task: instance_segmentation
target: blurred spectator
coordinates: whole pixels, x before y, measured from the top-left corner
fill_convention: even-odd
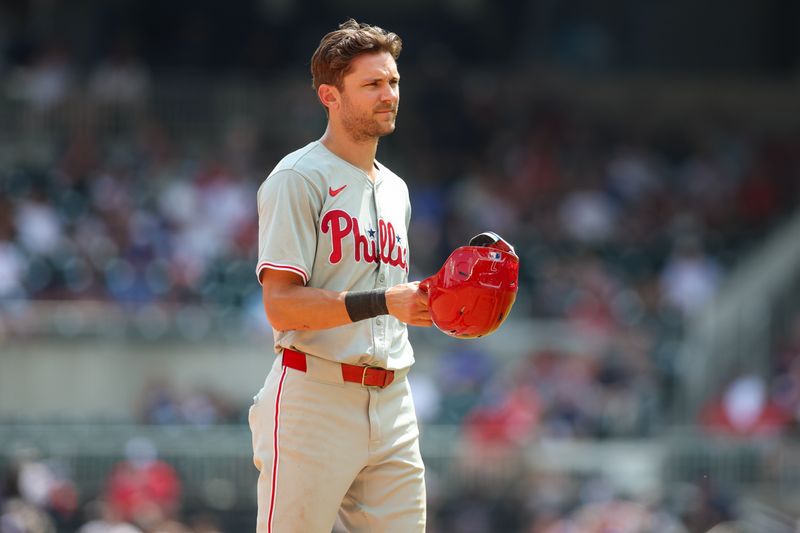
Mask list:
[[[730,493],[705,475],[704,478],[687,487],[686,502],[686,506],[681,512],[680,516],[689,531],[693,533],[704,533],[719,523],[734,520],[736,516],[734,499]]]
[[[51,202],[38,190],[33,196],[22,201],[16,206],[14,222],[16,231],[19,237],[19,242],[29,253],[50,258],[54,258],[61,249],[64,228]]]
[[[26,262],[25,258],[17,246],[12,242],[2,239],[2,235],[0,235],[0,302],[7,300],[22,299],[25,294],[24,285],[23,285]]]
[[[76,488],[61,464],[53,460],[45,460],[39,457],[38,451],[32,448],[20,448],[11,452],[9,467],[0,487],[0,531],[4,533],[48,533],[60,530],[60,525],[68,521],[78,509],[78,497]]]
[[[776,343],[776,352],[773,361],[772,389],[774,401],[790,421],[792,429],[796,431],[800,424],[800,312],[796,311],[791,313],[786,322],[786,330]]]
[[[142,526],[146,531],[152,525],[174,517],[180,508],[181,498],[181,484],[176,472],[169,464],[157,458],[157,451],[152,442],[144,438],[134,438],[127,443],[125,449],[126,459],[113,468],[107,484],[105,498],[113,513],[121,519]]]
[[[710,432],[735,436],[776,436],[783,432],[789,421],[789,416],[769,395],[765,381],[762,377],[754,375],[744,375],[736,378],[726,387],[721,397],[714,398],[703,409],[700,416],[700,421],[703,427]]]
[[[102,105],[126,108],[132,111],[142,108],[149,95],[151,83],[149,71],[146,65],[137,56],[131,37],[122,36],[117,38],[107,56],[94,69],[89,77],[88,88],[90,97]]]
[[[138,409],[140,420],[145,423],[158,425],[187,424],[202,427],[233,421],[236,415],[234,408],[225,397],[208,386],[192,386],[185,393],[181,394],[167,380],[158,379],[150,382],[143,393],[141,404]]]
[[[521,448],[530,443],[540,422],[540,402],[534,387],[508,384],[507,388],[501,385],[498,397],[489,405],[479,405],[469,413],[464,423],[465,437],[475,445],[492,449],[515,448]]]
[[[667,303],[683,312],[687,316],[693,315],[715,295],[722,278],[722,272],[716,261],[704,254],[697,240],[692,238],[678,242],[675,252],[665,267],[661,275],[661,286]]]
[[[626,205],[635,205],[643,201],[648,195],[655,194],[660,186],[659,177],[660,172],[653,153],[644,146],[631,146],[622,144],[611,157],[606,169],[610,188]]]
[[[76,80],[72,58],[68,47],[65,42],[55,39],[50,42],[45,43],[30,65],[19,67],[11,73],[10,86],[10,92],[14,97],[27,102],[35,111],[44,112],[49,111],[64,103],[73,89]]]
[[[613,238],[616,228],[616,210],[608,197],[600,191],[594,190],[579,190],[571,193],[565,198],[560,208],[559,217],[566,234],[577,242],[589,245],[601,244]]]
[[[438,359],[435,373],[441,396],[441,406],[437,422],[447,424],[460,424],[467,414],[478,401],[481,389],[488,383],[495,370],[495,363],[489,355],[480,349],[463,346],[444,354]]]
[[[34,505],[19,499],[12,498],[2,502],[2,508],[0,508],[0,530],[4,533],[56,533],[55,527],[48,515]]]
[[[102,501],[95,501],[87,505],[87,512],[90,520],[80,527],[77,533],[142,533],[140,529],[124,521],[119,513],[111,506]]]
[[[78,510],[79,500],[77,489],[64,463],[55,459],[44,459],[39,456],[39,452],[33,448],[19,448],[11,452],[11,465],[5,483],[5,489],[0,495],[13,499],[17,499],[18,503],[14,504],[15,514],[19,513],[23,516],[36,515],[32,509],[48,512],[48,520],[52,519],[56,527],[72,519]]]
[[[182,398],[180,408],[183,421],[193,426],[204,427],[225,422],[231,420],[233,410],[223,398],[216,391],[209,387],[205,386],[195,386]]]
[[[572,293],[562,310],[563,317],[569,321],[571,327],[579,334],[597,335],[598,339],[607,338],[617,329],[618,321],[612,306],[615,294],[619,291],[618,283],[611,274],[607,265],[590,253],[579,257],[567,265],[565,274],[570,277],[572,288]]]
[[[142,400],[142,404],[139,410],[139,418],[145,423],[166,425],[179,423],[181,420],[181,415],[179,401],[177,394],[167,380],[161,379],[150,381],[143,393]]]

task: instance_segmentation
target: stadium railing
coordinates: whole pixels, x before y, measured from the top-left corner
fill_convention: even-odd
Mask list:
[[[509,482],[526,473],[555,472],[583,479],[603,479],[620,494],[634,497],[661,491],[671,486],[710,480],[733,491],[759,496],[772,505],[792,504],[800,493],[800,444],[790,439],[781,440],[713,438],[690,431],[661,439],[613,440],[605,441],[539,440],[517,449],[480,448],[469,444],[457,426],[422,426],[421,447],[430,474],[446,486]],[[254,505],[256,470],[252,463],[250,433],[246,425],[229,425],[202,427],[123,424],[55,423],[49,424],[7,423],[0,426],[0,470],[4,470],[19,457],[27,457],[58,464],[80,488],[83,497],[100,495],[114,465],[123,460],[126,443],[135,438],[148,440],[155,445],[159,457],[176,468],[183,483],[185,502],[222,509]]]

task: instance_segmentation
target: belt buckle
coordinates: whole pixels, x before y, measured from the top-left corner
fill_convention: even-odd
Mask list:
[[[363,387],[367,386],[378,387],[382,387],[382,385],[366,385],[365,382],[367,372],[369,369],[386,370],[382,368],[382,367],[370,365],[365,365],[363,368],[361,383],[362,388]],[[385,381],[385,376],[384,378],[384,383]]]

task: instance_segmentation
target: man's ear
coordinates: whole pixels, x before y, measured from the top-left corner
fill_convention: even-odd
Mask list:
[[[318,88],[317,92],[320,102],[329,110],[338,108],[340,104],[340,92],[334,85],[321,84]]]

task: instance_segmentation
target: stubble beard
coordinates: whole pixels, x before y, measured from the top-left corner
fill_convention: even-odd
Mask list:
[[[375,141],[381,137],[391,134],[395,129],[395,124],[397,113],[397,106],[392,112],[392,120],[388,122],[379,121],[372,112],[366,113],[361,113],[355,110],[346,97],[343,100],[343,107],[341,116],[342,126],[348,134],[355,142],[359,143]]]

